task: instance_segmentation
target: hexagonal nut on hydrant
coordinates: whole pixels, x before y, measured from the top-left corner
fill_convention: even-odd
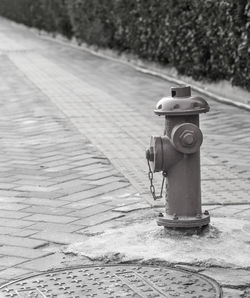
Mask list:
[[[185,130],[180,134],[179,138],[183,146],[186,147],[192,146],[197,142],[197,138],[194,131],[189,130]]]

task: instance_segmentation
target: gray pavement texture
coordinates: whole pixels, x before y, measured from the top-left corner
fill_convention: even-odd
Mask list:
[[[144,154],[151,135],[162,135],[164,119],[153,115],[154,104],[163,96],[168,96],[171,84],[159,78],[141,73],[124,64],[95,56],[85,51],[80,50],[45,39],[22,27],[0,18],[0,136],[1,142],[0,153],[0,282],[3,283],[11,279],[31,273],[70,265],[92,263],[83,256],[65,255],[62,251],[62,247],[82,240],[82,235],[101,233],[108,227],[117,225],[138,210],[148,209],[154,204],[153,214],[157,210],[156,206],[163,206],[163,200],[153,204],[148,190],[147,169]],[[204,208],[209,209],[212,216],[217,216],[250,219],[250,121],[249,112],[208,99],[211,109],[209,113],[201,116],[201,127],[204,133],[204,142],[202,146],[202,194]],[[198,270],[217,279],[224,288],[225,297],[250,297],[250,271],[241,269],[240,275],[232,269],[218,268],[198,268]],[[159,187],[160,177],[156,176],[156,186]]]

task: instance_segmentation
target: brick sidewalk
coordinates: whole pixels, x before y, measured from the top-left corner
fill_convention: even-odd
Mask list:
[[[71,259],[66,259],[59,249],[64,245],[84,240],[85,235],[102,232],[108,227],[126,223],[127,214],[134,210],[149,208],[149,204],[141,197],[151,200],[148,190],[147,172],[144,151],[149,142],[150,135],[162,133],[163,121],[152,114],[153,105],[162,95],[168,95],[170,84],[159,79],[136,72],[128,67],[75,50],[71,48],[40,39],[27,30],[12,25],[8,22],[0,20],[0,71],[1,117],[0,136],[1,140],[0,199],[0,279],[4,281],[21,275],[66,265]],[[250,125],[249,112],[209,101],[212,111],[201,119],[205,139],[202,149],[202,179],[203,201],[212,216],[250,219],[250,168],[249,139]]]
[[[48,98],[17,69],[5,55],[0,55],[0,64],[1,80],[0,84],[1,102],[1,119],[0,132],[1,138],[0,203],[0,279],[4,280],[27,273],[46,269],[54,267],[58,256],[53,254],[50,246],[67,244],[82,240],[82,234],[84,228],[124,216],[124,213],[117,212],[117,208],[125,207],[125,203],[121,198],[126,196],[126,205],[138,203],[139,198],[135,196],[136,191],[130,184],[88,140],[82,135],[77,130],[60,111],[49,102]],[[140,207],[148,207],[145,203],[141,203]]]

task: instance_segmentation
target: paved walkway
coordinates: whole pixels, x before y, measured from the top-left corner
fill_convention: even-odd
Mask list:
[[[157,100],[169,94],[171,84],[158,78],[140,73],[126,65],[94,56],[89,53],[39,37],[29,31],[4,20],[0,20],[0,66],[1,70],[0,91],[1,117],[0,136],[1,140],[0,199],[0,278],[2,282],[17,276],[68,264],[72,259],[66,260],[64,255],[58,253],[60,246],[82,240],[81,235],[103,231],[105,227],[119,223],[128,211],[145,208],[149,208],[150,195],[148,191],[147,170],[144,153],[152,134],[158,135],[162,133],[164,119],[153,115],[152,111]],[[250,219],[250,123],[249,112],[221,104],[208,99],[212,111],[200,117],[204,134],[204,142],[202,148],[202,180],[203,202],[214,216],[231,216]],[[157,202],[161,207],[164,202]]]

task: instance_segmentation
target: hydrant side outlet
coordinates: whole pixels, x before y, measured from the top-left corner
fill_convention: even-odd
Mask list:
[[[203,140],[203,136],[201,131],[198,126],[195,125],[191,123],[184,123],[182,124],[176,125],[173,129],[171,133],[171,140],[173,144],[177,151],[188,154],[197,152],[199,149],[201,145]]]
[[[209,223],[210,217],[208,213],[202,215],[201,204],[201,190],[200,167],[200,147],[203,140],[203,136],[199,126],[199,114],[209,111],[209,105],[202,97],[191,97],[191,90],[189,86],[186,87],[176,87],[171,89],[172,96],[161,100],[157,103],[155,113],[158,115],[164,115],[166,119],[165,122],[164,136],[158,137],[151,137],[151,141],[150,145],[153,149],[154,155],[151,161],[154,171],[162,171],[167,172],[166,197],[166,214],[158,218],[157,224],[165,227],[186,228],[201,227]]]

